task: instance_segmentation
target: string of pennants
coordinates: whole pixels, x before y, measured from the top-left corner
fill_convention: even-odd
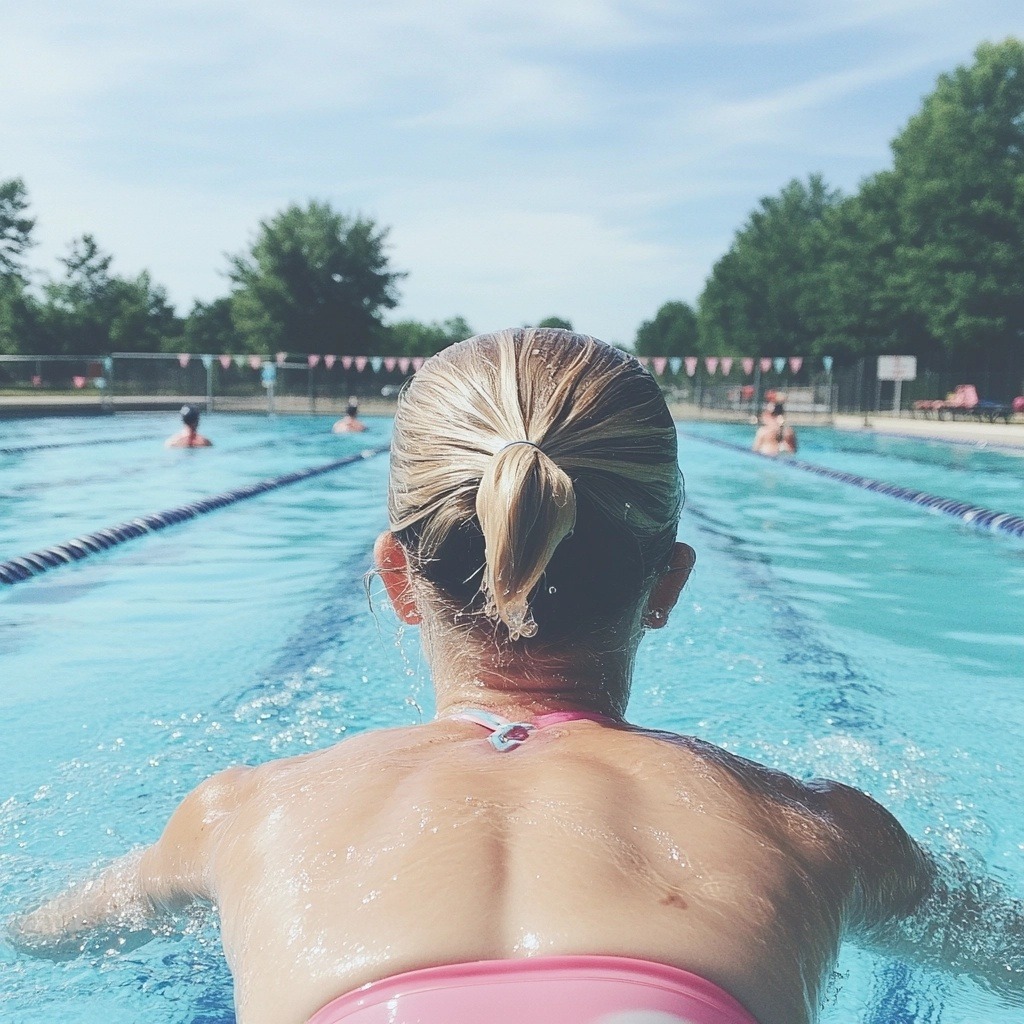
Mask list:
[[[677,376],[684,368],[687,376],[694,377],[702,362],[706,374],[729,376],[735,364],[741,367],[745,376],[751,376],[757,368],[762,373],[782,374],[788,369],[792,375],[799,374],[805,362],[802,356],[779,357],[740,357],[716,356],[696,357],[639,356],[638,361],[659,377],[669,372]],[[426,357],[308,354],[304,360],[310,369],[322,364],[328,371],[338,364],[346,371],[364,372],[369,367],[375,374],[381,371],[406,373],[418,371]],[[199,357],[204,367],[209,370],[215,357],[223,369],[248,367],[257,371],[270,361],[258,355],[223,355],[219,356],[203,355]],[[180,367],[187,367],[192,357],[186,353],[180,353],[177,357]],[[278,352],[273,362],[280,367],[286,362],[288,353]],[[825,371],[831,373],[833,360],[830,355],[821,358]]]

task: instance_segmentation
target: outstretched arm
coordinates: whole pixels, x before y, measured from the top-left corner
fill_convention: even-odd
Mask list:
[[[1015,1001],[1024,1001],[1024,900],[1012,897],[997,880],[976,874],[961,860],[939,862],[921,849],[886,810],[860,792],[836,785],[829,795],[837,817],[854,848],[857,889],[851,925],[858,937],[872,947],[935,968],[968,975]]]
[[[118,859],[97,876],[72,887],[29,913],[14,918],[8,924],[9,937],[17,949],[43,956],[61,956],[79,951],[86,938],[97,933],[121,947],[136,946],[150,938],[161,918],[197,900],[212,899],[214,894],[209,868],[219,828],[237,806],[240,786],[248,770],[235,768],[218,774],[198,787],[177,807],[160,839],[151,846]]]

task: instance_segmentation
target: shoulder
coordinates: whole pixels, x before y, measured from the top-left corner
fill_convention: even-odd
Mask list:
[[[827,780],[816,780],[808,786],[812,803],[826,815],[848,868],[851,887],[851,924],[855,930],[871,931],[912,910],[931,884],[932,874],[931,862],[920,847],[890,812],[868,795],[852,787]]]

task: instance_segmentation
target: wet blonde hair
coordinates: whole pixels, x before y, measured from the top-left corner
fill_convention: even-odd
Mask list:
[[[594,338],[562,330],[525,328],[478,336],[450,347],[428,360],[400,396],[393,432],[388,503],[390,526],[408,553],[412,568],[466,612],[504,623],[512,640],[542,632],[549,640],[620,615],[667,564],[682,505],[682,480],[678,469],[676,432],[659,387],[637,360]]]

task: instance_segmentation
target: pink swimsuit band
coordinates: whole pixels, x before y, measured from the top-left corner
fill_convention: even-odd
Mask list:
[[[470,962],[415,970],[370,983],[329,1003],[309,1019],[308,1024],[634,1024],[654,1020],[668,1024],[759,1024],[753,1016],[734,998],[714,984],[690,972],[658,963],[624,957],[587,955]]]
[[[490,731],[489,742],[497,751],[502,752],[514,749],[526,741],[533,731],[551,726],[577,721],[591,721],[606,725],[620,724],[610,717],[596,713],[577,711],[551,712],[537,715],[526,721],[514,721],[482,709],[470,708],[451,717],[460,720],[469,721]]]

